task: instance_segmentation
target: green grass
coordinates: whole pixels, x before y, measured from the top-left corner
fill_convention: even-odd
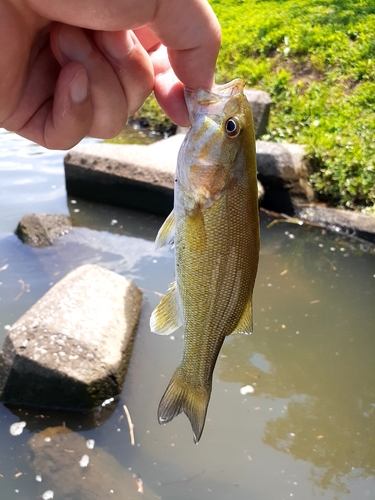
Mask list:
[[[223,42],[217,65],[217,83],[226,82],[236,77],[244,78],[247,86],[264,89],[270,93],[274,102],[266,140],[285,141],[306,144],[310,160],[314,170],[310,180],[321,198],[350,208],[366,208],[369,212],[374,211],[375,197],[375,0],[211,0],[211,4],[222,26]],[[144,113],[150,108],[146,104]]]
[[[247,85],[258,87],[269,91],[274,102],[267,140],[290,141],[306,144],[315,172],[310,179],[321,197],[352,208],[360,206],[375,206],[375,0],[280,0],[276,1],[258,0],[212,0],[212,5],[221,22],[223,31],[223,43],[218,62],[218,82],[226,81],[236,75],[244,77]]]

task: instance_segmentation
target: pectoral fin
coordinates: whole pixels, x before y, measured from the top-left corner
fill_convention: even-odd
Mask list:
[[[169,335],[183,324],[182,315],[180,311],[180,302],[176,282],[173,282],[170,287],[166,295],[162,298],[160,302],[153,312],[150,319],[150,327],[152,332],[162,335]]]
[[[252,297],[251,295],[245,307],[239,322],[235,329],[234,329],[232,333],[235,334],[235,333],[240,334],[246,334],[248,335],[252,333],[253,327],[253,312],[252,301]]]
[[[155,249],[158,249],[164,246],[173,242],[175,229],[175,219],[174,212],[173,209],[159,230],[155,242]]]

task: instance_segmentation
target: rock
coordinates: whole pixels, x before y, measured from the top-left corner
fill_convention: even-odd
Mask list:
[[[1,400],[1,395],[3,391],[11,368],[11,365],[7,363],[7,360],[6,360],[2,351],[0,351],[0,398]]]
[[[247,98],[249,103],[252,110],[254,123],[255,134],[256,138],[258,138],[267,132],[266,131],[268,124],[270,111],[272,103],[272,100],[270,96],[267,92],[261,90],[251,89],[245,89],[244,93]]]
[[[294,213],[294,205],[298,205],[302,203],[311,202],[314,198],[314,193],[309,183],[309,171],[308,166],[304,159],[304,147],[297,144],[285,144],[257,141],[257,157],[258,177],[265,189],[265,195],[263,203],[269,209],[287,213]]]
[[[53,287],[10,328],[4,342],[1,363],[8,371],[0,377],[3,382],[1,400],[8,403],[79,410],[93,408],[101,404],[104,400],[118,395],[121,391],[131,353],[132,346],[142,302],[142,294],[134,284],[122,276],[95,265],[84,265],[74,270]]]
[[[173,205],[173,193],[174,177],[177,155],[183,139],[183,135],[177,135],[147,146],[139,145],[121,145],[105,143],[78,146],[69,152],[64,159],[67,192],[71,195],[120,206],[126,206],[161,214],[166,214],[170,212]]]
[[[29,466],[33,473],[39,480],[40,499],[45,491],[52,491],[54,494],[53,498],[61,500],[101,500],[109,498],[115,500],[131,500],[141,498],[147,500],[160,498],[147,487],[135,473],[131,472],[120,465],[115,458],[102,449],[96,447],[94,442],[87,441],[80,435],[62,426],[48,428],[32,437],[27,443],[29,455]]]
[[[64,234],[70,231],[71,227],[71,223],[70,219],[67,215],[57,214],[30,214],[24,216],[19,223],[16,232],[17,236],[25,243],[33,247],[44,247],[52,245],[54,240]]]
[[[173,189],[177,155],[184,138],[183,134],[179,134],[148,146],[138,145],[122,145],[102,143],[78,146],[67,154],[64,159],[67,190],[70,195],[121,206],[127,206],[164,215],[169,214],[173,206]],[[296,171],[292,170],[294,177]]]
[[[303,207],[297,209],[296,214],[299,218],[319,225],[335,232],[339,232],[362,238],[375,244],[375,218],[360,213],[331,208],[314,206],[313,206]]]

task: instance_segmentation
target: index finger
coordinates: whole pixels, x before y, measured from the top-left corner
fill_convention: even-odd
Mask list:
[[[184,85],[193,89],[201,87],[211,88],[214,82],[214,75],[216,60],[220,46],[221,34],[219,23],[209,4],[204,0],[161,0],[154,19],[149,25],[150,28],[160,40],[168,49],[168,53],[171,65],[176,75]]]
[[[116,30],[135,29],[148,26],[168,49],[171,65],[177,76],[185,85],[191,88],[205,87],[210,88],[213,83],[213,78],[216,60],[220,45],[221,37],[219,24],[210,6],[206,0],[92,0],[88,3],[84,0],[26,0],[30,7],[45,18],[88,29],[112,31]]]

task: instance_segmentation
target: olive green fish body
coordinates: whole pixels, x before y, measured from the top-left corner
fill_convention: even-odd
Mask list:
[[[169,241],[173,235],[176,258],[176,281],[154,312],[151,319],[151,330],[166,334],[183,324],[184,330],[184,347],[182,359],[159,405],[158,415],[160,423],[167,423],[184,410],[192,425],[195,443],[199,440],[203,430],[207,408],[211,392],[213,370],[221,347],[226,336],[234,332],[252,333],[252,294],[257,270],[259,250],[259,229],[254,135],[250,108],[242,92],[241,82],[236,80],[230,84],[216,88],[211,91],[196,91],[187,94],[187,102],[191,116],[192,126],[180,151],[176,173],[175,202],[174,210],[160,231],[157,240],[159,246]]]

